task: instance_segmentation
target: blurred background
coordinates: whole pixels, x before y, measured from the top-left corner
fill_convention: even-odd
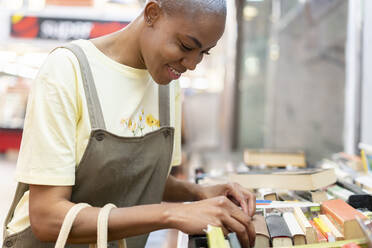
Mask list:
[[[243,165],[243,150],[248,149],[268,149],[290,151],[305,151],[307,166],[312,167],[320,160],[338,152],[359,154],[359,143],[372,144],[372,113],[370,109],[372,102],[372,73],[369,69],[372,40],[372,1],[364,0],[228,0],[228,16],[225,34],[218,44],[196,69],[180,78],[183,98],[183,164],[173,172],[183,178],[190,178],[197,167],[218,175],[231,166]],[[14,170],[20,143],[28,93],[34,77],[51,49],[70,40],[94,38],[123,28],[140,13],[145,1],[134,0],[0,0],[0,162],[1,184],[0,222],[4,218],[15,188]],[[164,234],[160,234],[158,240],[162,240]]]

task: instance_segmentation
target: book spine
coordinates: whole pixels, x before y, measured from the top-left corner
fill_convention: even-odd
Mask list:
[[[365,192],[359,187],[354,184],[351,184],[345,181],[346,180],[338,179],[336,184],[346,189],[355,193],[356,194],[365,194]]]
[[[346,201],[348,200],[350,196],[354,194],[354,193],[337,185],[332,186],[327,188],[327,193],[343,200]]]
[[[230,242],[230,247],[233,248],[241,248],[241,246],[237,237],[236,233],[230,233],[226,236],[228,237],[229,244]]]
[[[366,173],[370,172],[369,171],[369,166],[368,162],[364,149],[361,149],[361,156],[363,167]]]
[[[336,239],[336,241],[343,240],[344,240],[344,237],[338,229],[333,224],[328,218],[326,215],[319,215],[319,217],[324,223],[329,228]]]
[[[316,233],[314,229],[306,218],[304,214],[301,209],[301,208],[298,207],[294,207],[294,214],[297,220],[305,234],[306,238],[306,242],[309,244],[317,243],[317,238]]]
[[[283,217],[287,225],[292,236],[292,238],[296,235],[304,235],[305,237],[305,234],[301,228],[293,213],[289,212],[285,212],[287,213],[283,213]]]
[[[362,231],[357,223],[356,216],[358,216],[363,219],[366,219],[366,216],[365,216],[342,200],[338,199],[336,200],[332,200],[324,202],[321,207],[323,214],[327,215],[327,216],[339,229],[346,239],[350,239],[363,237]]]
[[[321,243],[309,245],[304,245],[296,246],[296,248],[337,248],[335,247],[340,248],[344,245],[351,243],[354,243],[358,245],[364,245],[361,247],[366,247],[366,242],[367,242],[365,238],[359,238],[361,239],[356,239],[348,240],[338,241],[331,243],[325,242],[327,243]]]
[[[317,217],[318,218],[314,218],[314,222],[315,224],[319,229],[322,234],[327,238],[328,242],[335,242],[336,240],[330,229],[328,227],[321,219]]]
[[[343,227],[344,223],[345,220],[339,215],[338,210],[331,206],[329,206],[328,202],[334,201],[338,201],[336,200],[331,200],[326,202],[325,202],[321,205],[321,209],[322,213],[327,215],[327,216],[331,217],[332,220],[336,222],[341,227]],[[341,205],[343,201],[341,199],[340,202],[336,202],[339,203],[336,205]]]
[[[266,222],[270,236],[271,239],[277,237],[291,237],[291,234],[286,222],[282,216],[273,214],[271,215],[266,216]]]
[[[211,248],[226,248],[226,244],[224,236],[221,228],[220,227],[216,227],[209,225],[208,224],[207,234],[208,242],[208,246]]]
[[[315,230],[317,234],[317,239],[319,243],[323,243],[327,242],[327,238],[323,235],[319,229],[315,224],[313,220],[311,220],[309,221],[311,225],[312,225]]]

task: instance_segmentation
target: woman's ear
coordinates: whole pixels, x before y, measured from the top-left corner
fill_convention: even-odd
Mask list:
[[[161,14],[162,9],[160,7],[158,3],[154,1],[150,1],[150,2],[146,4],[144,11],[144,19],[145,23],[149,26],[153,26],[153,25],[159,18]]]

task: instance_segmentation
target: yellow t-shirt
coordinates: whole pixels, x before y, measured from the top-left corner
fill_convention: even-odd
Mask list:
[[[91,126],[78,61],[72,52],[63,48],[58,48],[51,53],[42,67],[33,83],[28,102],[21,147],[17,164],[16,177],[19,182],[30,184],[67,186],[75,184],[75,171],[85,151],[90,135]],[[88,58],[91,67],[107,130],[119,136],[140,136],[157,129],[159,116],[158,103],[158,85],[152,79],[147,70],[142,70],[129,67],[116,62],[105,55],[88,40],[79,40],[73,42],[82,47]],[[172,81],[170,85],[170,124],[175,128],[175,132],[172,165],[178,165],[181,161],[181,141],[180,137],[181,117],[180,89],[178,81]],[[16,207],[15,214],[8,226],[9,234],[21,231],[30,225],[28,210],[29,192],[26,192]]]

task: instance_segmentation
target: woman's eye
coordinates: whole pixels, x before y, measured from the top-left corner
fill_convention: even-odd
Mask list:
[[[187,51],[191,51],[193,49],[189,47],[188,47],[181,43],[181,46],[183,50]]]

